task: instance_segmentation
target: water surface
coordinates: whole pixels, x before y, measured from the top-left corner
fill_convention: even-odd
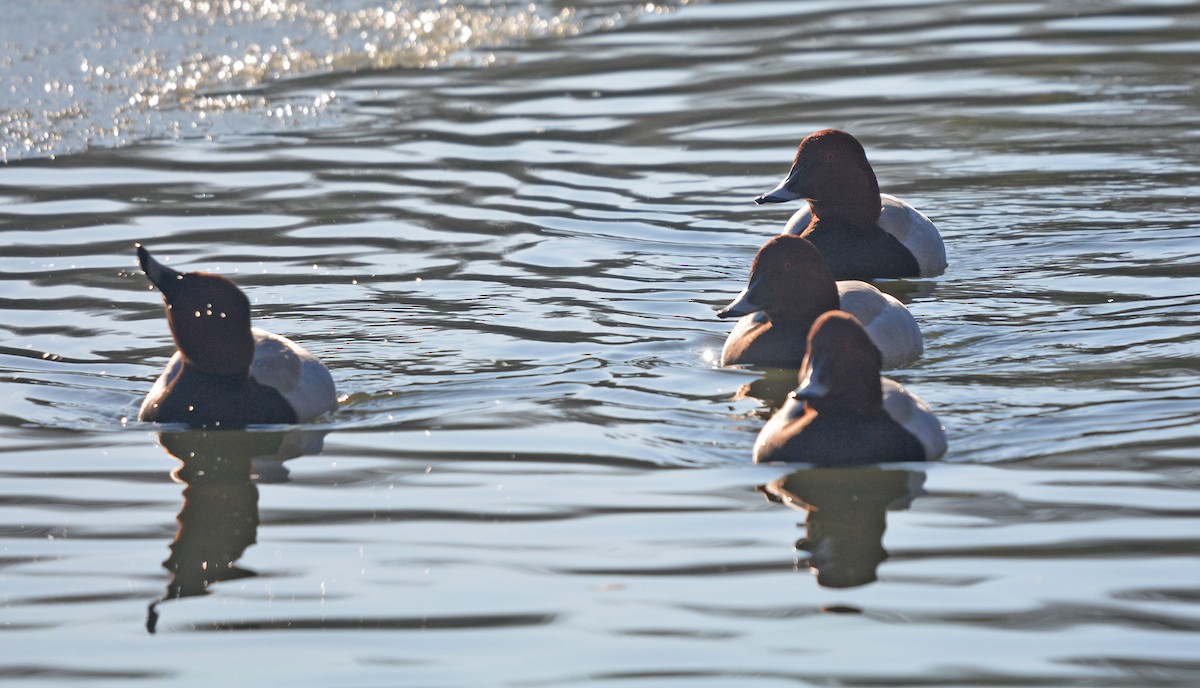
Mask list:
[[[449,3],[30,3],[0,26],[0,373],[0,630],[0,678],[12,684],[465,686],[992,685],[1192,685],[1200,682],[1200,450],[1198,174],[1200,10],[1193,3],[773,2],[453,4]],[[713,366],[728,326],[712,314],[741,288],[756,248],[781,228],[793,208],[750,203],[779,180],[804,134],[833,125],[862,139],[884,189],[919,206],[940,226],[951,264],[943,277],[880,284],[909,304],[927,339],[924,358],[889,374],[929,401],[946,426],[951,450],[941,462],[838,474],[750,463],[751,442],[769,410],[738,391],[761,374]],[[257,324],[290,336],[327,361],[344,399],[335,415],[306,428],[219,433],[167,431],[135,421],[138,403],[173,350],[159,298],[135,266],[138,240],[179,268],[226,273],[250,296]]]

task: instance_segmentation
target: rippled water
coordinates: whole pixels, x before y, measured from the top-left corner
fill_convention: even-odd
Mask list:
[[[14,684],[555,686],[562,685],[1194,685],[1200,682],[1200,345],[1200,185],[1200,8],[1190,2],[859,3],[697,2],[664,5],[214,2],[156,0],[138,3],[29,3],[0,23],[0,310],[0,679]],[[750,465],[750,445],[768,410],[738,391],[760,374],[712,365],[729,325],[712,316],[742,285],[755,249],[782,226],[793,208],[750,203],[780,179],[802,135],[834,125],[862,139],[885,191],[912,201],[940,226],[951,264],[941,278],[881,284],[908,303],[927,337],[923,359],[891,374],[931,403],[948,429],[946,459],[904,470],[837,472]],[[301,431],[165,432],[130,419],[172,349],[159,298],[136,268],[135,240],[182,267],[230,274],[251,298],[257,323],[296,339],[327,362],[345,400],[332,419]]]

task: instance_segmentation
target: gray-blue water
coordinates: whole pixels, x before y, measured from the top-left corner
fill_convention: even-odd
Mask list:
[[[1200,7],[1192,2],[787,2],[590,3],[166,1],[79,3],[51,0],[7,10],[0,31],[0,391],[0,681],[9,684],[388,686],[1200,685],[1200,117]],[[946,426],[951,450],[942,461],[884,471],[831,472],[751,465],[750,446],[768,411],[739,391],[759,374],[713,365],[729,325],[712,314],[742,287],[755,249],[782,227],[793,208],[750,203],[782,177],[802,136],[825,127],[847,128],[864,143],[884,190],[914,203],[941,228],[951,265],[942,277],[880,284],[909,304],[927,339],[924,358],[890,374],[927,400]],[[136,420],[137,405],[173,350],[160,299],[135,266],[137,240],[178,268],[226,273],[250,296],[257,324],[293,338],[326,361],[345,400],[328,421],[290,432],[163,433]]]

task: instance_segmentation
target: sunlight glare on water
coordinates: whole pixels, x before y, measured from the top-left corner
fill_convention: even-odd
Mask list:
[[[0,160],[73,152],[91,146],[114,146],[145,138],[188,137],[268,128],[279,131],[317,124],[337,95],[326,75],[400,68],[484,67],[504,58],[510,46],[613,28],[640,15],[669,9],[652,4],[578,7],[529,4],[390,3],[365,6],[357,2],[314,3],[261,1],[183,2],[160,0],[141,4],[133,11],[109,2],[59,8],[60,3],[43,3],[31,16],[0,30],[0,45],[4,46],[5,103],[0,121]],[[281,94],[280,83],[306,82]]]

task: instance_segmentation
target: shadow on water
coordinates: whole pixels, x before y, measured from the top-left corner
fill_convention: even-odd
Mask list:
[[[759,488],[769,501],[807,512],[806,536],[796,542],[795,548],[809,552],[808,566],[821,586],[833,588],[857,587],[875,582],[877,568],[889,556],[882,544],[887,511],[907,509],[915,499],[924,493],[925,473],[920,471],[868,468],[826,469],[800,469]]]
[[[171,577],[163,597],[149,605],[146,627],[151,635],[155,632],[159,616],[158,605],[165,601],[206,594],[213,583],[255,576],[256,572],[238,566],[237,561],[256,540],[259,519],[257,482],[278,483],[288,480],[286,460],[322,451],[325,431],[296,431],[278,432],[180,430],[159,433],[159,442],[166,451],[183,463],[171,474],[175,480],[184,484],[183,503],[177,518],[179,527],[170,546],[171,554],[162,564]]]

